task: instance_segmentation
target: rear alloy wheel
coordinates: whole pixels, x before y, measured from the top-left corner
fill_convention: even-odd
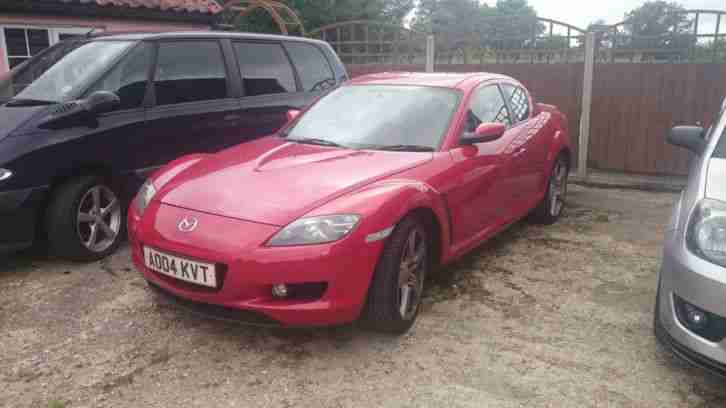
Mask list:
[[[118,246],[122,238],[124,227],[122,205],[119,197],[109,183],[95,176],[87,175],[66,182],[55,191],[46,214],[46,228],[53,252],[58,256],[79,261],[92,261],[100,259],[112,253]]]
[[[548,183],[547,191],[544,198],[530,216],[530,220],[535,223],[549,225],[555,223],[561,215],[565,205],[565,200],[567,192],[567,187],[569,171],[569,165],[565,155],[560,155],[556,160],[550,175]]]
[[[368,321],[376,330],[400,334],[404,333],[409,330],[417,317],[422,297],[425,278],[429,267],[429,244],[425,228],[419,220],[413,217],[408,217],[398,225],[389,239],[385,247],[378,264],[369,290],[365,313]]]

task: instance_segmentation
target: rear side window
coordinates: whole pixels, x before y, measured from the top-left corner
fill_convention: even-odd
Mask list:
[[[179,42],[160,43],[159,47],[157,68],[154,85],[157,105],[165,105],[208,100],[223,99],[227,97],[227,84],[224,63],[220,46],[216,41],[183,41]]]
[[[285,46],[299,75],[303,90],[307,92],[314,91],[323,91],[332,87],[336,84],[334,76],[329,64],[320,50],[316,47],[310,44],[289,42]]]
[[[281,45],[270,43],[246,43],[236,42],[234,46],[240,69],[244,88],[247,96],[287,93],[296,91],[296,86],[293,71],[289,61]]]
[[[516,123],[528,119],[530,114],[530,110],[529,99],[526,91],[522,88],[507,84],[501,84],[502,90],[507,100],[512,111],[513,121]]]
[[[130,109],[141,107],[145,95],[151,60],[153,45],[149,43],[141,43],[126,56],[104,77],[86,92],[86,96],[96,91],[110,91],[115,93],[119,96],[121,103],[119,110]]]
[[[494,84],[477,90],[472,97],[471,104],[467,114],[466,131],[470,133],[475,131],[478,126],[483,123],[499,122],[503,123],[507,126],[511,124],[509,113],[498,87]]]

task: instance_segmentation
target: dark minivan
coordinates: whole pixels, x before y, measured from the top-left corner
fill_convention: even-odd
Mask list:
[[[303,38],[252,34],[196,33],[124,34],[69,40],[17,67],[0,85],[6,96],[6,102],[0,106],[0,251],[16,250],[30,245],[38,238],[47,238],[51,248],[56,254],[69,259],[87,261],[99,259],[113,252],[124,234],[123,209],[149,172],[182,155],[195,152],[212,152],[275,132],[285,123],[288,110],[302,109],[319,96],[347,79],[345,68],[327,43]]]

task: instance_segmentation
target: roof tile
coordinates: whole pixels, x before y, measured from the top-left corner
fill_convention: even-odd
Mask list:
[[[111,6],[122,7],[158,9],[164,11],[185,12],[194,12],[215,14],[221,11],[222,7],[214,0],[58,0],[64,3],[78,3],[87,4],[93,2],[101,6]]]

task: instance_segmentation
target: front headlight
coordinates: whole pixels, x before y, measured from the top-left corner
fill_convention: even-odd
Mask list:
[[[317,244],[332,242],[341,239],[351,232],[361,218],[357,215],[330,215],[325,216],[302,218],[295,221],[284,228],[272,237],[267,244],[269,246],[287,246]]]
[[[726,203],[717,200],[709,199],[703,199],[697,206],[690,220],[686,238],[689,249],[697,255],[711,262],[718,264],[722,266],[726,266]]]
[[[156,194],[156,190],[153,184],[150,179],[147,179],[142,186],[139,191],[135,200],[136,210],[139,216],[142,216],[144,212],[148,205]]]
[[[12,171],[8,170],[9,169],[0,168],[0,181],[2,181],[8,179],[13,175]]]

